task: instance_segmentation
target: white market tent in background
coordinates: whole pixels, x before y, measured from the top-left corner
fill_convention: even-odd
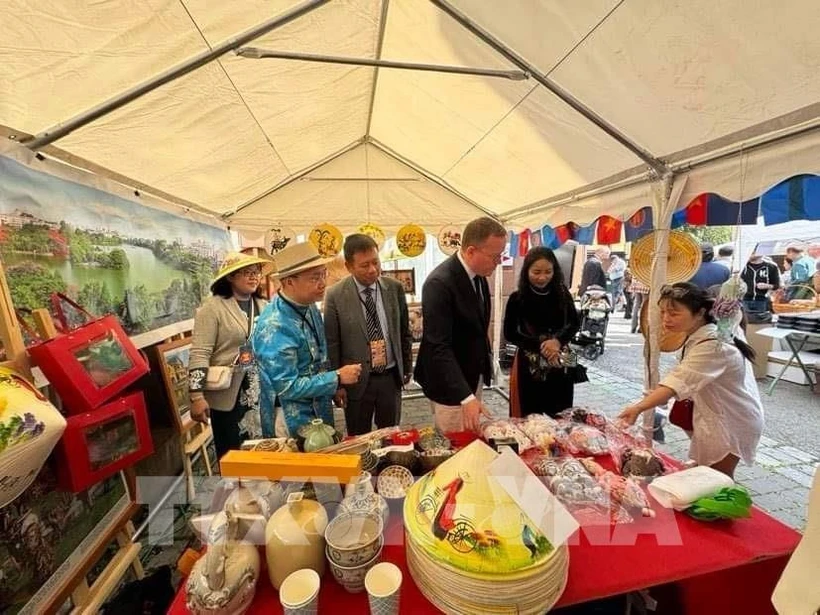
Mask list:
[[[0,5],[0,133],[9,138],[0,151],[36,168],[62,161],[122,185],[106,182],[109,191],[140,189],[146,202],[214,215],[237,229],[262,230],[276,224],[304,233],[318,222],[331,222],[347,233],[365,221],[380,225],[388,232],[413,221],[435,232],[438,224],[463,223],[483,211],[516,228],[591,222],[603,213],[623,218],[652,203],[657,233],[655,283],[665,280],[666,239],[672,212],[701,192],[712,191],[730,199],[751,198],[782,179],[798,173],[820,173],[820,17],[816,0],[773,2],[736,0],[310,0],[301,4],[290,0],[127,0],[103,2],[7,0]],[[307,61],[306,54],[376,63],[388,61],[480,69],[471,75],[393,68]]]

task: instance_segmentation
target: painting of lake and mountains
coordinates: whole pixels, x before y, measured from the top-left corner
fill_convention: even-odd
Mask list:
[[[95,315],[117,314],[126,330],[132,335],[192,317],[208,288],[219,261],[231,247],[227,230],[159,210],[83,185],[33,170],[8,158],[0,156],[0,253],[16,308],[51,308],[51,295],[55,292],[65,293]],[[65,314],[69,320],[78,315],[66,307]]]

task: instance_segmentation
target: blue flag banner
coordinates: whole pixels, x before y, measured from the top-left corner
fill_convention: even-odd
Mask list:
[[[651,207],[644,207],[631,216],[624,224],[625,241],[630,242],[635,241],[653,229],[653,219]]]
[[[574,239],[581,245],[591,245],[595,243],[597,220],[585,227],[578,226],[576,227]]]
[[[557,249],[560,245],[557,233],[555,231],[550,225],[544,225],[541,230],[541,245],[550,249]]]
[[[766,226],[795,220],[820,220],[820,176],[806,174],[793,177],[783,181],[764,193],[760,198],[760,209]]]

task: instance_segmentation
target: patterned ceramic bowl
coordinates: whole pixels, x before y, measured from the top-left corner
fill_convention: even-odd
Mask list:
[[[340,584],[350,593],[359,593],[365,590],[364,582],[368,571],[375,565],[380,562],[381,558],[383,543],[383,539],[380,535],[375,554],[370,560],[351,566],[341,566],[334,561],[331,555],[331,546],[326,547],[326,555],[334,578]]]
[[[439,432],[432,432],[421,436],[416,445],[423,451],[427,451],[435,449],[451,449],[451,444],[448,438],[447,438]]]
[[[329,523],[325,531],[327,557],[332,563],[345,567],[357,566],[372,559],[375,554],[380,550],[382,542],[383,523],[380,516],[363,513],[342,513]]]
[[[410,450],[408,451],[389,451],[385,456],[385,460],[388,466],[392,466],[395,465],[405,467],[412,472],[415,469],[418,462],[418,453],[414,450]]]
[[[412,473],[406,468],[402,466],[395,465],[385,468],[379,475],[377,485],[377,490],[379,494],[388,499],[400,499],[405,497],[406,491],[414,484],[414,478]]]

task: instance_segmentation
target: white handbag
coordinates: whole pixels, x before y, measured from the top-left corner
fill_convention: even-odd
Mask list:
[[[207,391],[218,391],[230,388],[234,370],[234,366],[210,366],[207,370],[204,388]]]

